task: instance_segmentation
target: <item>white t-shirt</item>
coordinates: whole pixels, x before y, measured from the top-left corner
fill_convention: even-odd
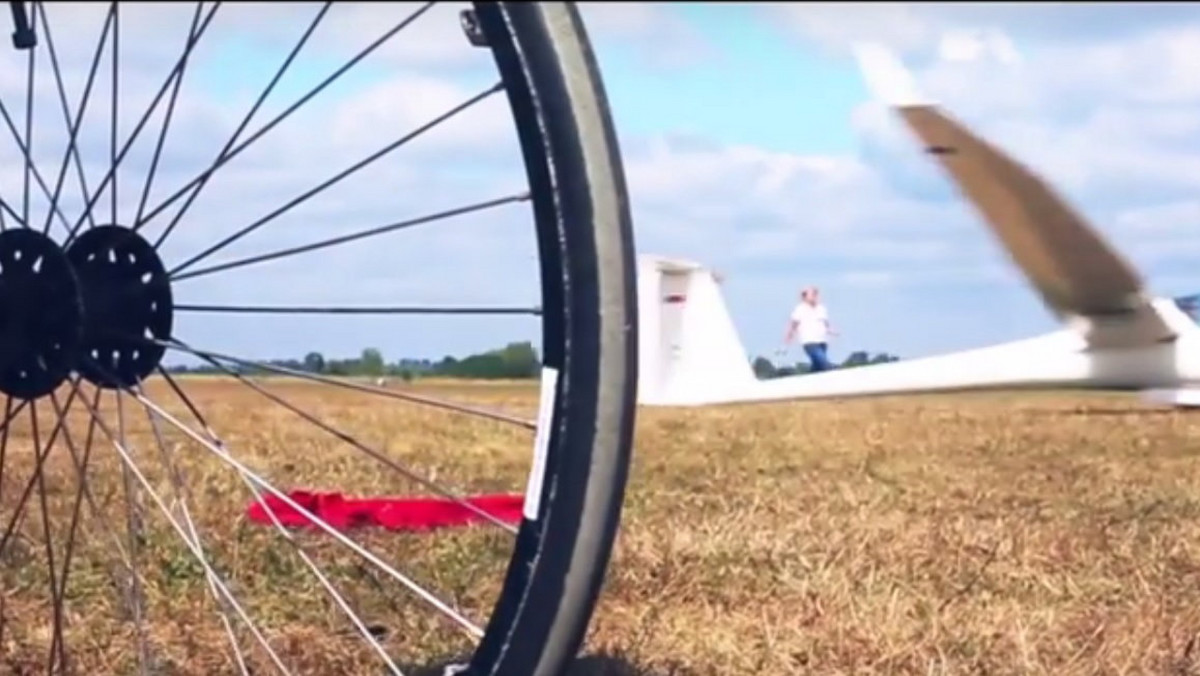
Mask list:
[[[812,305],[802,301],[796,306],[791,315],[791,319],[798,323],[797,331],[798,339],[801,344],[818,343],[827,342],[827,325],[828,315],[825,306],[820,303]]]

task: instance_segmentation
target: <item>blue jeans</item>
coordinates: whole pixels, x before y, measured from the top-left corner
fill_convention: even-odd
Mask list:
[[[827,355],[827,345],[824,341],[819,343],[807,343],[803,344],[803,348],[810,362],[810,372],[819,372],[829,370],[834,368]]]

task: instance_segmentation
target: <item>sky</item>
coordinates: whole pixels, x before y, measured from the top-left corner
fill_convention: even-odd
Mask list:
[[[1200,290],[1200,192],[1200,83],[1192,65],[1200,60],[1200,9],[1188,4],[955,3],[951,4],[581,3],[621,141],[638,251],[696,259],[722,272],[728,305],[750,354],[774,353],[800,286],[818,284],[840,335],[830,348],[835,359],[862,348],[913,357],[1024,337],[1055,327],[1052,319],[969,207],[888,110],[870,97],[848,47],[869,39],[891,47],[915,73],[918,85],[955,116],[1042,173],[1141,269],[1156,293],[1177,294]],[[523,192],[526,185],[506,102],[494,94],[302,202],[295,199],[498,82],[488,52],[468,46],[457,25],[458,2],[426,11],[217,170],[160,248],[169,269],[259,220],[261,226],[190,267],[190,271]],[[536,262],[528,204],[518,203],[403,229],[341,246],[177,281],[173,290],[178,303],[285,305],[536,305]],[[319,4],[224,3],[190,54],[145,208],[138,207],[172,91],[169,87],[116,171],[117,198],[106,190],[96,201],[97,222],[133,223],[209,167],[319,9]],[[539,336],[534,318],[261,316],[178,313],[173,333],[190,345],[252,358],[299,357],[312,349],[341,358],[375,346],[388,360],[465,354]],[[120,17],[117,95],[106,50],[78,133],[83,175],[93,193],[107,173],[113,100],[122,147],[178,58],[195,10],[193,3],[125,4]],[[69,138],[66,121],[80,101],[106,12],[104,3],[51,3],[47,12],[70,114],[65,116],[43,36],[33,91],[33,157],[39,173],[53,193]],[[241,136],[244,141],[415,10],[416,4],[334,4]],[[17,130],[24,132],[27,53],[0,44],[0,101]],[[24,162],[12,135],[0,127],[0,196],[23,211]],[[74,166],[67,167],[59,206],[70,222],[79,218],[84,200]],[[144,225],[152,240],[164,232],[181,203],[175,202]],[[34,181],[30,202],[31,222],[45,223],[49,204]],[[61,242],[68,228],[52,221],[50,234]]]

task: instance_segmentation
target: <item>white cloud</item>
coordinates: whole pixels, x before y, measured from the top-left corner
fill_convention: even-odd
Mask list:
[[[1151,206],[1128,209],[1119,214],[1116,220],[1117,227],[1138,235],[1173,234],[1188,234],[1195,231],[1197,224],[1200,224],[1200,199],[1189,199],[1176,202],[1157,204]]]
[[[906,52],[929,42],[934,28],[919,9],[908,3],[878,2],[858,4],[850,11],[845,3],[811,2],[813,3],[768,5],[767,10],[799,36],[845,54],[852,43],[858,41],[883,43]]]
[[[713,49],[694,28],[672,11],[668,3],[627,3],[581,2],[579,7],[592,41],[601,49],[619,44],[640,54],[649,66],[667,69],[701,65],[715,54]]]
[[[856,158],[794,154],[744,146],[690,145],[662,139],[645,147],[631,147],[626,151],[627,171],[640,231],[650,246],[671,244],[700,259],[727,262],[767,258],[788,259],[855,256],[871,247],[863,236],[896,242],[933,233],[946,233],[956,219],[956,206],[908,200],[890,189],[876,169]],[[894,257],[901,260],[909,255],[905,248],[896,246]],[[888,248],[875,246],[873,256],[888,255]]]
[[[998,30],[949,30],[941,35],[938,46],[938,56],[945,61],[976,61],[987,58],[993,58],[1002,63],[1010,65],[1020,62],[1021,56],[1007,35]]]
[[[403,131],[395,136],[420,127],[446,114],[487,90],[488,86],[468,86],[448,79],[419,74],[401,74],[396,78],[376,85],[340,105],[330,129],[331,139],[338,147],[366,151],[380,146],[380,130],[391,128]],[[514,159],[518,150],[513,131],[512,116],[503,92],[498,92],[455,115],[414,146],[418,145],[425,158],[434,153],[451,153],[461,160],[463,153],[498,155]]]
[[[778,22],[799,38],[837,52],[845,52],[851,42],[858,40],[881,42],[904,53],[906,57],[933,58],[943,35],[964,32],[1008,37],[1015,44],[1057,44],[1068,50],[1101,43],[1116,44],[1149,31],[1189,24],[1196,21],[1195,9],[1185,4],[1156,2],[1087,4],[1058,2],[1028,3],[912,3],[890,2],[857,3],[850,12],[845,3],[814,2],[810,3],[769,3],[763,8],[773,22]]]

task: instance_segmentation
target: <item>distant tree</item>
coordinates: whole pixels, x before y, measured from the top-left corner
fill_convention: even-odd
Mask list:
[[[384,374],[385,370],[385,363],[381,352],[375,348],[367,348],[362,351],[359,361],[359,372],[361,375],[376,376],[380,376]]]
[[[303,361],[304,369],[313,373],[321,373],[325,371],[326,364],[324,356],[320,353],[315,351],[307,353]]]
[[[263,363],[274,367],[340,376],[355,376],[377,378],[398,378],[407,384],[420,377],[431,375],[460,378],[497,379],[515,379],[536,377],[540,369],[540,356],[530,341],[508,343],[503,347],[459,358],[448,355],[437,361],[424,358],[402,358],[391,364],[386,363],[380,350],[376,348],[364,348],[358,357],[341,359],[327,358],[318,351],[310,351],[301,359],[270,359]],[[808,373],[811,366],[805,361],[789,364],[776,364],[766,357],[758,355],[750,364],[755,375],[762,380]],[[886,352],[872,354],[862,349],[850,353],[839,367],[847,368],[898,361],[899,357]],[[179,364],[166,367],[170,373],[216,374],[227,372],[207,364],[188,365]],[[229,365],[227,370],[242,374],[269,375],[271,370],[258,367]]]
[[[471,355],[459,360],[449,356],[432,366],[431,372],[438,375],[454,377],[490,379],[512,379],[533,377],[538,373],[540,362],[537,352],[529,342],[509,343],[502,348]]]
[[[504,365],[505,377],[513,378],[534,377],[538,372],[540,364],[538,355],[532,344],[527,342],[509,343],[499,352]]]
[[[753,370],[756,376],[761,379],[766,379],[776,377],[777,373],[777,369],[773,363],[765,357],[759,356],[753,360],[752,365]]]
[[[471,355],[457,362],[448,374],[459,377],[489,379],[497,379],[506,377],[505,361],[498,351],[487,353]]]
[[[844,368],[863,366],[871,363],[870,357],[866,351],[854,351],[842,362],[841,367]]]

